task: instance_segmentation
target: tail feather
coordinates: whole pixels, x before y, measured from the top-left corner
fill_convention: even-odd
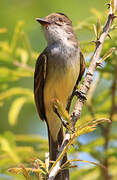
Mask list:
[[[49,131],[49,127],[48,130],[49,147],[49,160],[54,161],[56,161],[59,150],[60,147],[63,141],[64,137],[63,127],[61,126],[60,130],[58,134],[58,138],[57,141],[53,141],[52,137]],[[67,169],[68,170],[63,170],[59,172],[56,176],[54,180],[69,180],[69,170]],[[63,158],[62,160],[62,164],[64,164],[67,160],[67,153],[66,153]],[[53,164],[50,164],[50,168],[52,165]]]

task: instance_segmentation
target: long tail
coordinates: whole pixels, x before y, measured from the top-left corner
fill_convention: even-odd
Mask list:
[[[52,161],[56,161],[58,152],[59,152],[59,149],[63,141],[64,135],[63,128],[62,125],[58,134],[58,138],[56,142],[54,142],[51,135],[49,131],[49,127],[48,130],[49,147],[49,159]],[[56,176],[54,180],[69,180],[69,170],[65,169],[67,170],[63,170],[59,172]],[[67,154],[65,154],[62,160],[62,164],[64,164],[67,160]]]

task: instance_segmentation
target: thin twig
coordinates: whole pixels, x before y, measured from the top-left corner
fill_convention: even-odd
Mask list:
[[[92,82],[94,73],[96,69],[97,65],[98,63],[99,65],[99,59],[102,48],[105,40],[107,36],[111,25],[113,20],[114,15],[113,14],[109,14],[106,22],[97,44],[96,43],[96,48],[91,62],[89,67],[85,78],[82,84],[81,85],[80,89],[79,91],[83,93],[85,95],[87,95],[88,92]],[[78,98],[77,102],[76,103],[75,107],[71,115],[71,119],[74,125],[74,127],[77,121],[80,117],[81,113],[84,103],[84,99]]]
[[[64,156],[64,152],[66,152],[68,148],[72,143],[76,136],[76,133],[74,133],[71,137],[69,133],[68,132],[65,136],[65,137],[60,149],[59,150],[58,158],[55,162],[51,168],[49,173],[49,177],[48,180],[54,180],[55,177],[61,169],[62,157]]]

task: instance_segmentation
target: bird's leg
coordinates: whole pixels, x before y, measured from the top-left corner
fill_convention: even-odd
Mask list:
[[[85,93],[79,90],[76,90],[74,93],[76,96],[84,101],[87,100]]]
[[[82,91],[78,90],[77,91],[77,87],[74,87],[73,91],[70,97],[69,97],[66,109],[68,112],[69,114],[71,104],[74,97],[75,96],[76,96],[84,101],[87,100],[86,97],[86,96]]]

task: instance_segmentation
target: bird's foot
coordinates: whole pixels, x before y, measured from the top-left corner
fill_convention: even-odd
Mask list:
[[[77,90],[76,89],[75,94],[78,98],[83,99],[83,101],[87,100],[86,95],[85,93],[79,90]]]
[[[96,65],[97,69],[98,67],[103,68],[103,66],[102,62],[97,62]]]

